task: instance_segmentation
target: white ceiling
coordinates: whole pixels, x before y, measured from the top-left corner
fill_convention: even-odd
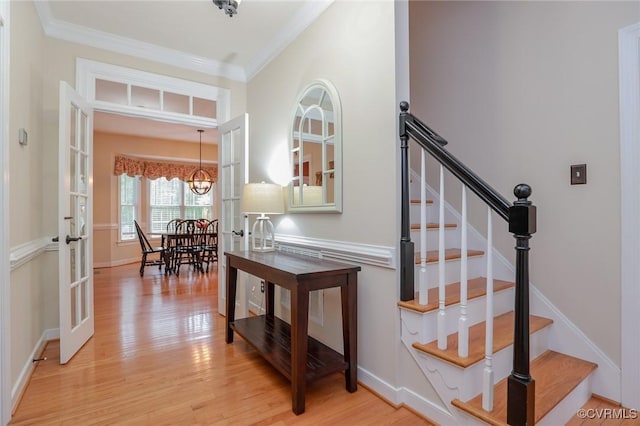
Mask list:
[[[143,58],[184,68],[221,76],[234,80],[246,82],[293,40],[335,0],[241,0],[236,16],[228,17],[209,0],[163,0],[159,1],[139,0],[39,0],[35,3],[44,31],[48,36]],[[100,131],[184,140],[194,139],[195,128],[99,113],[95,116],[94,127]],[[217,142],[217,132],[208,132],[202,141]]]

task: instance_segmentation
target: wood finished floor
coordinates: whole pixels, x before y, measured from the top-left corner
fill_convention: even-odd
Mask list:
[[[95,270],[95,335],[66,366],[59,365],[59,341],[50,342],[43,353],[48,359],[37,366],[10,425],[289,425],[430,425],[427,421],[404,408],[394,408],[363,387],[353,394],[345,392],[343,375],[336,374],[307,385],[306,413],[296,417],[291,410],[290,384],[239,337],[230,346],[224,342],[224,318],[217,313],[217,277],[215,271],[207,274],[182,273],[180,277],[166,277],[154,267],[147,267],[144,278],[139,277],[137,264]]]

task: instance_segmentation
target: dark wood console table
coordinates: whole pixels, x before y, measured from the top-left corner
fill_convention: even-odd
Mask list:
[[[305,383],[338,371],[345,371],[346,389],[350,392],[357,391],[357,272],[362,269],[358,266],[301,256],[272,252],[225,252],[227,264],[226,343],[233,343],[234,330],[249,343],[281,373],[291,381],[292,391],[292,410],[296,415],[305,411]],[[340,286],[341,296],[344,351],[342,355],[318,341],[308,336],[308,321],[309,291]],[[235,320],[236,283],[238,269],[265,280],[266,285],[266,314]],[[274,296],[275,284],[291,291],[291,325],[274,316]]]

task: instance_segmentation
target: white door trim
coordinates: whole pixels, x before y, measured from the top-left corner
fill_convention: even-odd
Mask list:
[[[638,306],[640,299],[640,228],[640,193],[638,185],[640,181],[640,118],[640,23],[623,28],[619,32],[619,70],[620,116],[621,230],[621,368],[622,372],[621,397],[622,405],[629,408],[640,409],[640,327],[640,310]]]
[[[9,207],[9,88],[9,67],[10,55],[9,44],[10,28],[9,24],[10,12],[10,1],[0,1],[0,424],[4,425],[8,423],[11,417],[10,355],[9,346],[9,339],[11,327],[10,320],[10,272]]]

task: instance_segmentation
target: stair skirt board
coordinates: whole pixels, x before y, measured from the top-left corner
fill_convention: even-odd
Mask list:
[[[423,314],[409,309],[402,309],[401,318],[403,326],[403,334],[405,331],[412,336],[420,335],[420,339],[424,342],[429,342],[437,339],[437,321],[438,309]],[[512,287],[507,289],[500,291],[494,293],[494,316],[500,315],[513,310],[513,303],[515,291]],[[480,323],[485,321],[486,303],[484,296],[468,300],[467,310],[468,322],[470,326]],[[460,310],[460,304],[454,304],[445,307],[445,331],[447,335],[452,334],[458,331],[458,322]]]
[[[431,373],[436,374],[442,378],[442,382],[447,389],[447,395],[442,395],[443,399],[450,401],[457,399],[467,401],[481,392],[483,383],[484,358],[468,367],[464,368],[416,349],[410,349],[415,356],[418,363]],[[513,358],[513,346],[511,345],[494,353],[492,362],[496,382],[505,378],[511,373]],[[548,326],[530,335],[530,353],[532,359],[548,350]]]

